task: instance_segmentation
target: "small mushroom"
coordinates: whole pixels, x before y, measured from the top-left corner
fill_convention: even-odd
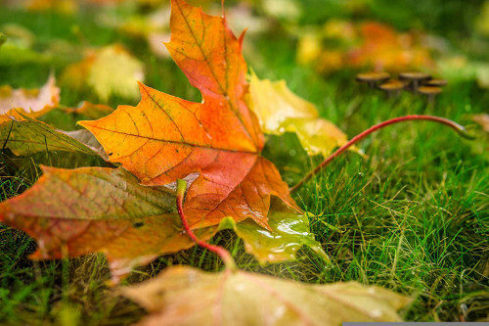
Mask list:
[[[417,90],[421,82],[426,81],[431,79],[431,75],[421,72],[404,72],[399,75],[400,80],[405,80],[409,82],[409,88],[414,91]]]
[[[390,77],[389,73],[383,72],[370,72],[366,73],[361,73],[357,75],[356,80],[359,82],[366,82],[369,86],[369,87],[373,88],[377,85],[375,84],[381,83],[389,79]]]
[[[398,95],[403,88],[404,90],[405,85],[402,81],[396,80],[391,80],[387,82],[380,85],[379,88],[380,89],[386,92],[389,97],[396,95]]]
[[[437,95],[442,92],[442,89],[440,87],[432,86],[422,86],[417,89],[417,90],[419,93],[427,96],[430,103],[433,103],[436,96]]]
[[[442,79],[430,79],[432,80],[428,80],[424,82],[423,81],[423,85],[430,86],[438,87],[442,87],[447,85],[447,81]]]

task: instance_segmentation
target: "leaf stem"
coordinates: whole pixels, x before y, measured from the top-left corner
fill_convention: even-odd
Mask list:
[[[218,255],[222,260],[225,264],[226,268],[230,270],[236,270],[237,268],[233,258],[229,252],[224,248],[220,246],[213,245],[206,242],[198,239],[191,229],[185,216],[183,210],[183,202],[186,190],[187,182],[184,180],[179,179],[177,182],[177,195],[176,200],[178,213],[181,219],[184,228],[188,236],[198,245]]]
[[[464,127],[453,121],[444,118],[426,115],[409,115],[405,116],[394,118],[375,125],[364,131],[354,137],[328,157],[294,186],[290,188],[290,192],[294,192],[315,175],[324,168],[332,161],[346,150],[367,136],[387,126],[407,121],[418,120],[433,121],[447,126],[453,129],[463,137],[470,139],[474,139],[474,137],[469,134]]]

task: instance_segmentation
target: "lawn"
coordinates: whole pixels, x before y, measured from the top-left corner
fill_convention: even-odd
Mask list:
[[[262,266],[244,250],[242,242],[230,231],[221,231],[211,241],[230,250],[240,268],[310,283],[326,283],[355,280],[365,284],[379,285],[414,298],[413,303],[400,313],[406,321],[489,321],[489,136],[472,121],[472,115],[489,111],[489,92],[472,79],[448,84],[432,104],[421,95],[405,92],[396,97],[388,97],[382,92],[357,83],[354,78],[358,70],[346,67],[328,75],[320,74],[311,66],[299,65],[296,60],[296,38],[281,25],[271,30],[251,37],[244,52],[248,64],[261,78],[284,79],[294,92],[315,104],[323,117],[333,122],[351,138],[370,126],[390,118],[410,114],[427,114],[446,117],[466,126],[476,139],[467,141],[451,131],[430,122],[409,122],[389,127],[369,137],[358,145],[366,155],[349,152],[340,157],[292,196],[308,214],[312,231],[330,257],[331,263],[324,262],[309,250],[301,250],[298,261]],[[0,324],[123,325],[135,323],[147,313],[138,305],[113,293],[108,285],[110,274],[103,254],[96,254],[68,260],[30,261],[27,256],[36,249],[36,242],[20,231],[0,224]],[[67,55],[51,46],[54,41],[65,46],[79,47],[121,43],[145,65],[145,83],[156,89],[190,100],[199,100],[199,94],[172,61],[155,57],[146,43],[101,24],[91,12],[81,11],[71,15],[50,11],[40,12],[0,7],[0,28],[14,24],[30,30],[35,36],[35,47],[18,54],[0,50],[0,84],[26,88],[38,88],[52,71],[58,77],[68,64],[78,61],[82,55]],[[476,1],[460,14],[459,1],[426,1],[426,6],[416,7],[419,1],[401,1],[405,6],[394,5],[391,1],[375,1],[370,18],[384,21],[404,30],[422,24],[427,31],[446,37],[455,48],[478,60],[484,56],[454,40],[471,33],[471,25],[481,2]],[[73,156],[55,152],[38,153],[32,157],[17,157],[7,151],[2,151],[0,170],[0,193],[2,201],[21,193],[34,184],[40,174],[39,164],[69,168],[93,165],[108,166],[104,161],[86,156],[74,163]],[[321,157],[308,157],[294,134],[268,137],[264,155],[277,165],[285,181],[291,186],[320,161]],[[174,255],[164,256],[132,273],[122,284],[133,284],[149,278],[170,265],[185,264],[211,271],[221,270],[222,266],[217,256],[195,247]],[[315,24],[335,15],[344,15],[318,0],[309,0],[299,25]],[[73,107],[83,100],[101,103],[96,94],[88,91],[77,92],[61,86],[61,104]],[[72,130],[78,117],[55,109],[40,119],[62,129]],[[135,105],[137,101],[112,96],[107,104],[114,106],[121,104]]]

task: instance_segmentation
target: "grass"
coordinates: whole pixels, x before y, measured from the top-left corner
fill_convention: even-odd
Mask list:
[[[311,214],[311,228],[333,261],[327,265],[305,249],[296,262],[260,267],[253,258],[245,253],[241,242],[230,232],[220,232],[213,240],[230,249],[241,268],[312,283],[355,280],[367,284],[377,284],[414,297],[414,303],[402,313],[405,319],[411,321],[487,321],[489,314],[489,137],[474,129],[479,139],[471,142],[459,138],[452,131],[428,122],[411,122],[390,127],[369,137],[360,146],[367,154],[364,158],[350,152],[337,160],[295,194],[296,201]],[[9,324],[118,325],[135,323],[145,314],[144,310],[128,300],[114,295],[107,286],[109,272],[103,255],[93,255],[69,260],[33,262],[26,257],[35,250],[35,242],[23,233],[5,226],[0,226],[0,323]],[[260,77],[286,80],[295,92],[317,104],[322,116],[334,122],[352,136],[378,122],[401,115],[420,113],[444,116],[472,127],[470,115],[487,110],[489,95],[471,82],[448,86],[433,106],[428,106],[423,98],[407,93],[398,98],[388,99],[379,92],[362,88],[354,82],[354,72],[346,71],[325,78],[295,63],[294,41],[283,37],[266,35],[253,41],[255,53],[247,53],[247,59]],[[122,42],[146,64],[147,83],[157,89],[189,99],[198,99],[198,95],[173,63],[154,59],[144,44],[126,39],[111,30],[98,26],[91,17],[82,14],[72,19],[55,14],[11,13],[0,10],[0,21],[25,25],[36,33],[41,48],[55,38],[61,38],[73,44],[77,42],[72,30],[77,25],[89,44]],[[55,153],[42,153],[33,158],[17,158],[7,154],[1,155],[0,184],[1,201],[17,195],[33,184],[39,175],[38,163],[75,168],[73,158]],[[301,149],[295,134],[281,137],[270,137],[264,155],[276,163],[286,181],[292,185],[321,158],[308,158]],[[0,61],[0,84],[29,87],[43,83],[52,67],[59,73],[67,59],[54,56],[46,62]],[[126,282],[133,283],[151,277],[169,265],[186,264],[213,271],[221,267],[215,256],[198,248],[193,248],[177,254],[163,257],[133,273]],[[55,111],[43,119],[65,129],[74,128],[74,121]],[[94,95],[63,91],[62,102],[71,106],[83,99],[97,101]],[[101,164],[84,158],[82,164]],[[111,99],[112,105],[125,102],[121,99]]]

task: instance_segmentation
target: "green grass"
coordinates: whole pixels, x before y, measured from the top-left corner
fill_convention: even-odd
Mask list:
[[[231,232],[220,232],[213,241],[230,249],[241,268],[312,283],[356,280],[366,284],[377,284],[414,297],[416,301],[402,313],[407,321],[432,321],[487,320],[489,314],[489,137],[474,128],[473,132],[480,136],[474,142],[461,139],[452,131],[428,122],[410,122],[391,127],[371,136],[359,145],[366,153],[365,158],[350,152],[337,160],[295,194],[297,202],[311,214],[311,228],[333,261],[329,266],[305,249],[296,262],[260,267],[254,259],[244,252],[242,244]],[[35,242],[23,233],[5,226],[0,226],[0,323],[11,324],[118,325],[135,323],[146,313],[134,303],[115,295],[106,284],[109,272],[103,255],[93,255],[70,260],[33,262],[26,257],[35,250]],[[380,121],[406,114],[433,114],[449,118],[472,127],[471,114],[487,111],[489,95],[472,83],[449,85],[433,106],[428,106],[424,98],[407,93],[398,98],[388,99],[379,92],[362,88],[354,82],[354,72],[346,71],[327,77],[318,76],[310,69],[295,64],[294,41],[282,36],[266,35],[253,41],[255,53],[246,54],[250,65],[260,77],[286,80],[295,92],[317,104],[322,116],[334,122],[351,136]],[[189,99],[198,99],[199,95],[173,63],[154,59],[144,44],[122,37],[113,31],[97,26],[90,16],[82,15],[73,19],[54,14],[10,13],[0,10],[0,21],[23,24],[37,34],[39,47],[43,48],[54,38],[61,38],[75,45],[78,41],[72,32],[77,25],[90,44],[99,45],[116,41],[122,42],[146,64],[147,83],[157,89]],[[17,158],[5,153],[1,155],[0,176],[0,199],[4,200],[24,191],[39,177],[38,163],[62,167],[99,164],[86,158],[76,160],[56,153],[41,153],[32,158]],[[270,138],[265,153],[280,169],[285,180],[291,185],[321,158],[307,158],[294,135]],[[29,87],[39,86],[53,67],[58,75],[70,59],[54,57],[44,62],[0,62],[0,84]],[[133,273],[125,283],[134,283],[151,277],[169,265],[186,264],[213,271],[222,266],[215,256],[196,247],[177,254],[163,257]],[[74,120],[54,111],[43,119],[65,129],[74,128]],[[93,94],[79,94],[63,90],[62,103],[72,105],[86,98],[97,101]],[[125,102],[121,99],[112,99],[112,105]]]

